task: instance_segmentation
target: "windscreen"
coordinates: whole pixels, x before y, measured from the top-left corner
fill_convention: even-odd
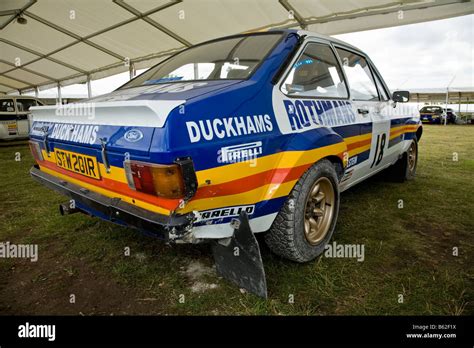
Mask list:
[[[196,46],[181,52],[159,64],[144,73],[128,83],[122,86],[121,89],[146,85],[183,81],[206,80],[245,79],[251,75],[259,64],[266,56],[275,45],[280,38],[282,34],[277,33],[273,34],[253,35],[224,39]]]
[[[443,108],[434,106],[435,107],[426,106],[428,107],[423,107],[420,111],[420,112],[435,113],[442,113],[442,109]]]

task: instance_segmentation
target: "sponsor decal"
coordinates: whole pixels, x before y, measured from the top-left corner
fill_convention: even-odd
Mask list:
[[[305,59],[307,60],[300,61],[294,64],[293,67],[295,69],[300,67],[300,66],[314,63],[315,62],[311,59]]]
[[[203,211],[197,213],[198,217],[197,221],[202,221],[222,218],[229,217],[235,217],[239,216],[241,212],[246,212],[249,216],[253,213],[255,209],[255,205],[246,205],[242,206],[236,206],[216,209]]]
[[[7,127],[8,127],[8,131],[9,135],[13,135],[17,134],[17,124],[16,122],[14,123],[9,123]]]
[[[95,125],[54,124],[51,135],[48,138],[52,139],[75,142],[83,144],[94,144],[97,138],[97,134],[99,130],[99,126]]]
[[[349,157],[347,168],[351,167],[357,164],[358,158],[358,156],[354,156],[350,158]]]
[[[351,171],[346,171],[343,176],[341,180],[341,183],[346,181],[350,179],[352,177],[353,171],[354,170],[349,170]]]
[[[144,135],[143,136],[143,132],[137,129],[133,129],[128,131],[124,134],[124,139],[129,142],[136,142],[142,139]]]
[[[253,134],[269,132],[273,130],[273,124],[269,115],[265,114],[266,115],[260,115],[220,118],[216,118],[209,120],[192,121],[186,122],[186,126],[191,144],[203,140],[209,141],[215,138],[221,139]]]
[[[178,81],[184,78],[182,77],[184,76],[177,76],[173,77],[167,77],[165,78],[148,80],[144,82],[144,85],[154,84],[167,82]]]
[[[32,135],[40,136],[44,136],[48,132],[51,127],[53,127],[53,123],[41,122],[34,122],[30,133]]]
[[[235,163],[249,161],[255,159],[262,154],[262,144],[261,140],[256,142],[236,145],[224,147],[220,149],[220,162],[225,163]]]
[[[346,101],[324,100],[283,100],[288,119],[293,132],[297,132],[319,127],[322,126],[337,126],[354,123],[356,122],[356,115],[354,112],[350,103]]]

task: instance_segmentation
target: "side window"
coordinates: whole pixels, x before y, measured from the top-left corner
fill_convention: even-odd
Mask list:
[[[13,99],[0,99],[0,112],[15,112],[14,103]]]
[[[335,55],[330,47],[326,44],[310,43],[305,48],[302,54],[292,68],[281,87],[282,92],[287,95],[316,97],[327,98],[347,98],[348,96],[346,85]]]
[[[30,107],[34,106],[38,105],[37,104],[36,100],[32,99],[16,99],[18,112],[24,112],[29,111]]]
[[[351,96],[354,100],[373,101],[378,101],[379,99],[376,86],[371,72],[366,60],[361,56],[352,52],[343,49],[337,48],[337,51],[340,57],[350,88]]]
[[[388,101],[390,98],[387,93],[380,79],[378,74],[374,72],[373,76],[375,77],[376,85],[379,92],[380,100],[384,101]]]

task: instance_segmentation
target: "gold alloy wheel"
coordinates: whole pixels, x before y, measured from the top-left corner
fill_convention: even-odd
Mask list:
[[[416,162],[416,155],[417,157],[416,150],[416,144],[413,140],[408,151],[408,165],[410,173],[411,173],[415,170]]]
[[[335,191],[332,183],[327,177],[321,177],[314,183],[310,192],[306,200],[305,209],[305,218],[304,222],[305,236],[308,242],[313,245],[320,243],[326,236],[330,228],[334,213],[335,199]]]

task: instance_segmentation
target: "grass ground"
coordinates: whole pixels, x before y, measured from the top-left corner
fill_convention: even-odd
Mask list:
[[[65,198],[32,181],[27,172],[33,163],[27,146],[0,146],[0,242],[39,244],[39,259],[36,263],[17,259],[0,259],[0,314],[167,314],[214,315],[229,314],[364,315],[368,314],[397,315],[413,314],[442,315],[465,315],[474,313],[474,254],[474,126],[426,126],[420,146],[417,180],[402,184],[388,183],[379,175],[342,194],[340,216],[333,240],[341,244],[365,244],[365,261],[322,257],[308,264],[296,264],[279,258],[263,247],[262,253],[267,275],[269,298],[264,300],[241,291],[216,276],[209,246],[176,245],[170,246],[134,231],[79,214],[60,217],[57,207]],[[21,161],[15,161],[16,152],[21,153]],[[458,248],[459,256],[453,256],[453,248]],[[403,200],[403,209],[399,208],[399,200]],[[126,248],[130,248],[130,256],[125,255]]]

